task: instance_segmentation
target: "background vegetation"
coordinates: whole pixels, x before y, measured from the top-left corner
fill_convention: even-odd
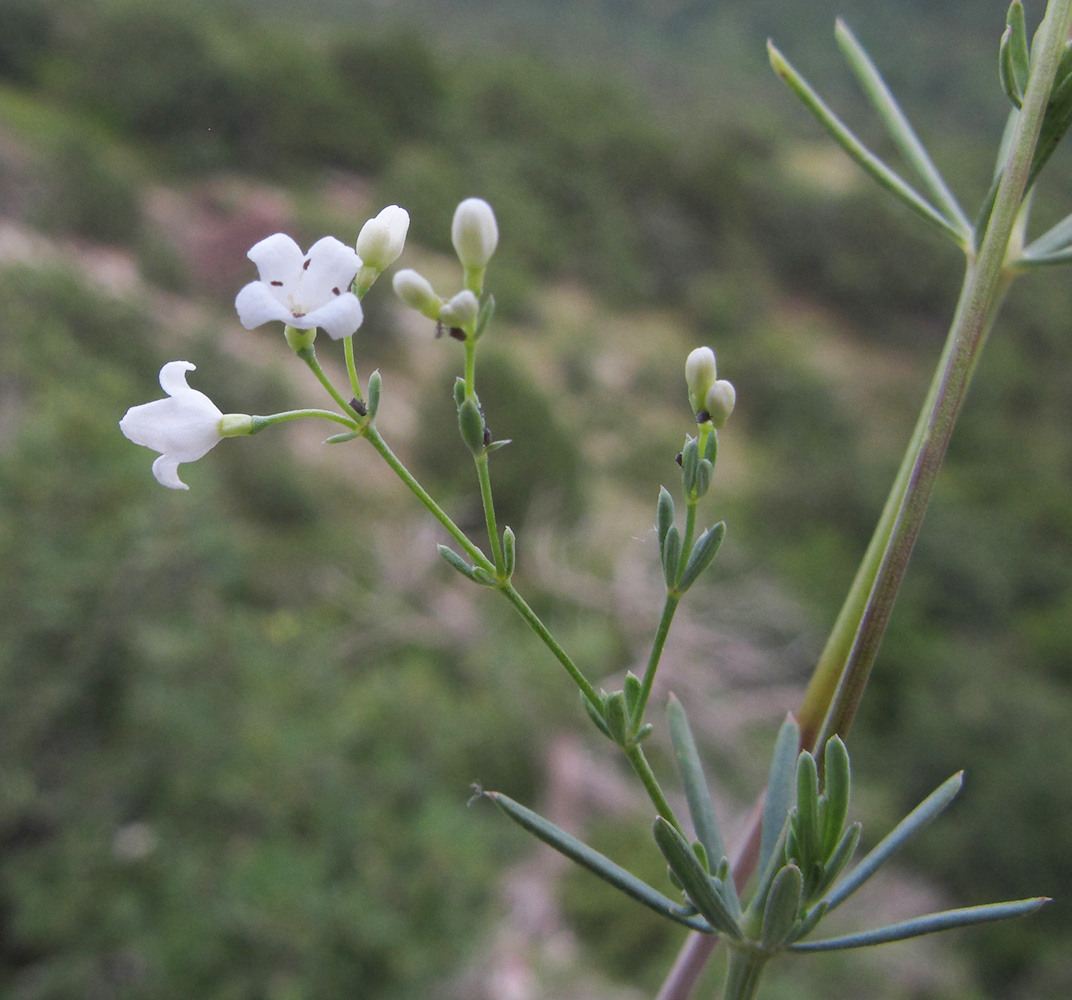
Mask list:
[[[0,992],[13,998],[241,998],[495,996],[493,975],[532,846],[466,799],[471,780],[553,807],[564,780],[547,748],[580,746],[581,771],[618,786],[555,664],[487,594],[463,592],[434,557],[435,531],[358,446],[324,449],[302,429],[225,444],[189,471],[189,494],[166,493],[115,425],[127,406],[152,397],[159,365],[180,356],[199,365],[191,380],[225,409],[267,413],[311,400],[313,390],[271,331],[241,332],[229,303],[251,272],[244,250],[280,228],[307,242],[326,231],[351,242],[365,217],[396,200],[414,215],[407,261],[446,276],[450,212],[474,192],[495,204],[504,238],[490,278],[502,308],[482,377],[491,426],[517,443],[495,457],[505,521],[521,531],[523,586],[594,678],[627,669],[641,653],[655,572],[651,505],[688,427],[681,368],[687,349],[710,342],[741,400],[726,434],[715,497],[732,535],[711,582],[692,602],[666,675],[701,720],[719,798],[731,818],[754,792],[774,725],[794,700],[866,542],[940,344],[959,280],[958,261],[854,176],[766,76],[761,37],[769,32],[853,114],[861,107],[836,72],[830,4],[558,3],[304,4],[300,21],[278,3],[219,6],[0,0],[0,955]],[[1030,923],[867,957],[799,963],[771,986],[786,997],[1065,998],[1072,988],[1068,941],[1072,648],[1072,302],[1062,274],[1023,279],[990,344],[852,743],[871,835],[956,769],[968,769],[964,800],[916,849],[893,897],[927,891],[958,904],[1047,892],[1058,900]],[[861,3],[849,15],[968,201],[982,192],[1005,111],[994,68],[1005,3]],[[679,938],[578,875],[556,873],[555,919],[510,952],[535,972],[531,996],[633,996],[656,985]],[[451,347],[401,315],[377,286],[357,345],[364,367],[385,369],[384,431],[464,522],[478,516],[463,450],[450,428]],[[569,813],[616,857],[660,877],[637,803],[615,795]],[[1068,164],[1055,162],[1039,215],[1067,212]]]

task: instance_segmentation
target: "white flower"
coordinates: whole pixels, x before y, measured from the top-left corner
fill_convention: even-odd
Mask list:
[[[220,424],[223,414],[204,393],[188,387],[185,372],[195,370],[195,365],[186,361],[173,361],[163,365],[158,380],[169,397],[130,408],[119,425],[124,435],[134,443],[148,447],[161,453],[152,466],[153,473],[160,483],[172,489],[189,489],[178,477],[177,469],[180,463],[194,461],[202,457],[222,439]]]
[[[320,327],[335,339],[352,335],[361,324],[363,317],[360,301],[349,289],[362,263],[356,251],[333,237],[325,237],[317,241],[304,255],[296,241],[279,232],[259,242],[246,255],[257,265],[260,279],[245,286],[236,296],[235,305],[241,322],[248,330],[276,319],[294,328],[310,330]]]
[[[452,242],[461,263],[467,269],[484,269],[497,247],[499,236],[497,223],[491,206],[484,200],[477,198],[464,199],[457,207],[452,222]]]
[[[375,218],[368,220],[363,226],[356,241],[356,251],[364,266],[381,272],[395,262],[402,253],[410,221],[408,211],[396,205],[385,207]]]

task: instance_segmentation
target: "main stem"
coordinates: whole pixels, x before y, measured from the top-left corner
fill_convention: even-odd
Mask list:
[[[980,351],[1012,275],[1005,268],[1007,250],[1015,226],[1057,66],[1072,23],[1072,0],[1050,0],[1034,49],[1034,65],[989,222],[977,257],[971,261],[943,355],[905,458],[876,531],[801,706],[802,743],[815,746],[816,738],[847,730],[855,714],[903,576]],[[691,933],[658,995],[658,1000],[688,1000],[713,949],[714,940]],[[758,837],[760,810],[755,808],[746,835],[749,843]],[[734,868],[739,883],[746,880],[755,861]],[[825,716],[821,734],[818,720]]]

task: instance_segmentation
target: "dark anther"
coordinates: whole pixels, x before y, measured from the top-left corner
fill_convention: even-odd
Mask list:
[[[454,339],[463,342],[467,339],[465,331],[463,329],[456,327],[452,327],[449,331],[449,336]]]
[[[355,397],[350,402],[351,407],[361,416],[366,416],[368,411],[365,403]]]
[[[341,292],[339,288],[335,287],[332,290],[333,294],[337,296],[341,295]]]
[[[701,410],[696,413],[696,422],[699,424],[703,424],[710,420],[710,415],[708,411],[704,410]]]
[[[302,270],[307,270],[311,262],[311,258],[307,258],[304,262],[302,266]]]
[[[683,461],[683,456],[680,451],[676,456],[675,460],[678,465],[682,467]]]
[[[283,283],[284,282],[277,280],[275,280],[270,282],[271,285],[277,287],[282,287]]]
[[[483,442],[486,447],[492,443],[493,436],[491,431],[489,427],[485,426],[483,432]]]

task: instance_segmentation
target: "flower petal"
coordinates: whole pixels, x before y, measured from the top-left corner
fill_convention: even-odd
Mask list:
[[[152,471],[158,482],[169,488],[174,489],[188,490],[189,486],[178,477],[177,469],[180,463],[175,457],[167,455],[161,455],[153,462]]]
[[[306,313],[311,313],[328,303],[335,297],[349,291],[350,285],[361,265],[361,259],[353,248],[330,236],[318,240],[309,250],[302,265],[301,292],[298,298]]]
[[[297,281],[300,277],[305,256],[300,247],[291,237],[282,233],[277,233],[260,241],[251,248],[247,255],[257,266],[261,280],[266,282],[281,281],[287,284]]]
[[[247,329],[252,329],[270,321],[277,320],[293,325],[293,315],[264,281],[254,281],[242,288],[235,299],[235,307],[242,325]]]
[[[359,300],[352,292],[344,292],[319,308],[309,313],[300,320],[291,320],[291,325],[304,329],[322,328],[335,340],[352,335],[360,326],[363,320],[363,311]]]

